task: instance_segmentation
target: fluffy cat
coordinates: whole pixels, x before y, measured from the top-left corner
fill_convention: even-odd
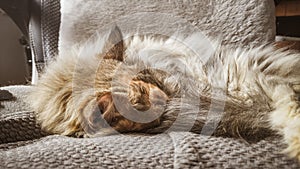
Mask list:
[[[271,46],[264,46],[250,49],[232,48],[220,45],[216,43],[209,45],[198,32],[185,38],[160,38],[152,36],[135,36],[124,39],[119,29],[117,27],[105,36],[97,37],[91,41],[81,45],[67,56],[60,56],[47,67],[46,71],[41,77],[30,97],[31,104],[36,113],[38,121],[43,129],[51,133],[69,135],[94,137],[119,132],[134,132],[159,133],[174,130],[192,131],[198,133],[220,136],[240,137],[250,141],[259,139],[275,133],[281,134],[288,145],[287,152],[300,160],[300,107],[298,95],[300,91],[300,54],[283,50],[276,50]]]

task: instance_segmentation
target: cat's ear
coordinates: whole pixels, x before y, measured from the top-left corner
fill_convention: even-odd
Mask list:
[[[124,46],[123,37],[121,32],[118,26],[115,26],[110,32],[108,35],[108,38],[106,42],[105,43],[104,50],[105,54],[104,55],[104,59],[113,59],[121,61],[123,61],[124,49],[125,51]]]

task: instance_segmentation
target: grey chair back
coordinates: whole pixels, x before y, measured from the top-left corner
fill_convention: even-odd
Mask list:
[[[35,66],[38,72],[42,72],[44,67],[48,60],[54,57],[58,54],[58,41],[60,22],[60,0],[4,0],[0,0],[0,6],[12,19],[20,29],[27,40],[29,44],[31,49],[32,59],[35,63]]]

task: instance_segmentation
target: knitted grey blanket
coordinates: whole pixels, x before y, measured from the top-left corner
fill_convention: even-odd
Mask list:
[[[6,101],[2,102],[3,107],[0,111],[0,168],[107,168],[265,168],[289,168],[300,168],[298,162],[281,153],[285,145],[280,142],[280,138],[274,137],[267,138],[256,143],[247,143],[241,140],[230,138],[222,138],[200,135],[187,132],[174,132],[163,134],[153,135],[135,134],[117,135],[95,138],[74,138],[56,135],[50,135],[42,131],[36,123],[34,113],[30,111],[24,100],[25,96],[31,88],[28,86],[12,86],[1,88],[11,92],[16,98],[12,101]]]

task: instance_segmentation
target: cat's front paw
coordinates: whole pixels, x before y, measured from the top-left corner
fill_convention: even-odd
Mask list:
[[[168,97],[163,91],[156,86],[152,84],[141,81],[132,81],[130,85],[129,99],[133,107],[137,110],[142,111],[146,111],[150,109],[152,105],[154,107],[160,106],[164,106],[169,98]]]
[[[129,100],[134,108],[137,110],[141,111],[145,111],[149,109],[151,106],[150,97],[150,86],[149,84],[142,81],[134,81],[130,84],[129,99]]]
[[[291,102],[290,104],[286,104],[285,108],[280,110],[282,111],[280,112],[289,112],[283,116],[281,116],[281,119],[277,118],[277,119],[273,117],[273,122],[276,121],[279,127],[283,131],[284,141],[287,143],[288,147],[283,151],[290,156],[290,157],[295,158],[300,162],[300,108],[297,102]]]
[[[288,145],[288,148],[285,149],[285,151],[290,157],[298,159],[299,163],[300,161],[300,109],[299,105],[295,104],[295,106],[292,106],[294,111],[290,111],[292,112],[287,119],[287,121],[288,125],[284,128],[284,138]]]
[[[288,141],[287,139],[288,143],[288,149],[287,147],[284,151],[284,153],[288,154],[291,158],[296,158],[300,163],[300,137],[294,137],[290,138]]]

